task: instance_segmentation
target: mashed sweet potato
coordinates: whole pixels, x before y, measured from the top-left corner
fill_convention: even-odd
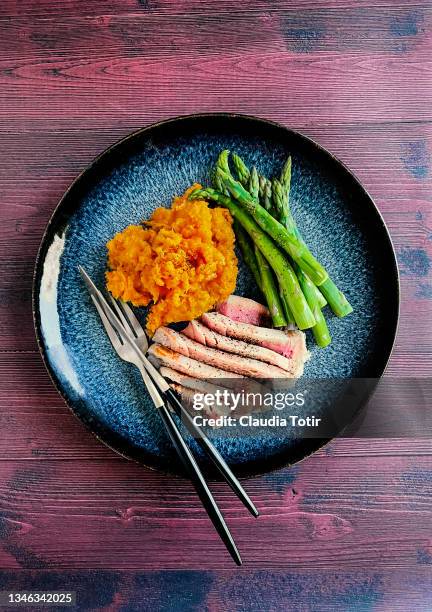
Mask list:
[[[152,302],[147,321],[147,330],[151,336],[159,326],[174,322],[192,320],[210,309],[218,302],[225,300],[235,289],[237,273],[237,261],[234,251],[234,236],[231,214],[224,208],[209,208],[205,200],[187,200],[189,189],[184,195],[174,198],[171,209],[157,208],[145,226],[132,225],[116,235],[107,244],[109,270],[106,274],[107,287],[113,296],[138,306],[146,306]]]

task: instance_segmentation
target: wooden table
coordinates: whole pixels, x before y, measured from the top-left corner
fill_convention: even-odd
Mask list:
[[[266,117],[302,131],[339,156],[358,176],[375,199],[390,229],[399,257],[402,285],[401,324],[387,376],[431,376],[431,283],[432,3],[422,0],[309,0],[299,1],[165,0],[3,0],[0,6],[0,427],[0,588],[76,589],[81,610],[430,610],[432,606],[432,446],[429,440],[339,440],[295,467],[247,482],[247,487],[263,514],[258,522],[251,520],[223,486],[215,485],[216,495],[242,552],[245,567],[237,570],[231,563],[187,482],[149,472],[115,455],[92,437],[69,411],[52,386],[37,351],[31,315],[31,285],[34,261],[46,222],[72,179],[104,148],[135,129],[166,117],[202,111],[233,111]]]

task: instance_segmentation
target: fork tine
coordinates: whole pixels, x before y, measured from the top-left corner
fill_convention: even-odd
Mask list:
[[[114,308],[124,327],[128,330],[128,329],[133,332],[133,330],[129,324],[128,325],[128,321],[118,303],[110,293],[109,297],[112,304]]]
[[[118,352],[120,346],[123,344],[117,335],[108,319],[105,314],[102,308],[99,304],[97,299],[91,294],[91,298],[97,310],[107,334],[112,344],[114,349]]]
[[[128,320],[129,323],[138,338],[145,333],[143,328],[133,311],[131,307],[124,301],[120,301],[120,306]]]

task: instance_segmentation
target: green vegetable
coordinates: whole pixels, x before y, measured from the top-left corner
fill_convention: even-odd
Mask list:
[[[295,236],[293,229],[291,220],[291,216],[289,212],[288,201],[286,194],[286,190],[278,179],[273,179],[272,184],[272,193],[274,214],[275,218],[279,220],[280,223],[286,227],[288,231],[292,231]]]
[[[280,223],[269,213],[245,190],[243,186],[228,173],[218,167],[216,171],[224,186],[254,219],[257,224],[280,246],[289,254],[310,277],[316,285],[320,285],[327,279],[328,274],[311,253],[304,243],[300,242],[293,231],[286,228]]]
[[[280,296],[282,304],[283,310],[287,323],[288,324],[295,325],[295,320],[287,301],[281,291],[280,292]]]
[[[257,283],[264,295],[275,327],[281,327],[286,325],[281,299],[279,295],[278,288],[271,269],[267,261],[256,246],[250,246],[249,237],[244,235],[244,229],[235,221],[235,230],[237,238],[242,243],[240,247],[246,262],[253,274]],[[250,171],[238,155],[233,154],[233,164],[236,169],[239,178],[246,182],[248,190],[254,198],[259,198],[259,179],[257,171],[255,167]],[[219,191],[223,192],[223,185],[219,175],[217,175],[216,183],[219,187]]]
[[[261,282],[261,277],[253,246],[248,235],[240,224],[234,219],[234,229],[238,244],[243,256],[245,262],[251,271],[260,290],[262,291]]]
[[[277,247],[271,239],[260,227],[248,212],[234,201],[216,190],[209,188],[196,190],[188,197],[192,199],[201,198],[213,200],[226,207],[246,231],[274,270],[279,282],[281,295],[288,305],[298,327],[303,330],[315,326],[315,319],[300,288],[297,278],[291,265],[283,254]],[[245,192],[250,200],[251,195]]]
[[[337,317],[344,317],[351,313],[353,309],[343,293],[338,288],[332,279],[329,277],[319,288],[320,291]]]
[[[248,190],[250,194],[254,200],[258,200],[259,198],[259,179],[257,171],[254,165],[251,170],[250,175],[249,181]]]
[[[271,182],[265,177],[259,174],[259,197],[260,201],[265,209],[270,213],[272,209],[272,191]]]
[[[232,161],[239,180],[241,184],[246,188],[249,184],[250,172],[248,168],[240,156],[235,153],[232,153]]]
[[[321,309],[325,307],[327,305],[327,301],[324,296],[316,285],[310,281],[312,284],[313,289],[316,297],[316,299]]]
[[[229,166],[229,150],[223,150],[219,155],[217,160],[216,163],[216,170],[219,168],[225,172],[229,174],[231,174]]]
[[[314,316],[316,323],[312,330],[318,346],[324,347],[330,344],[331,339],[323,313],[321,311],[322,296],[317,288],[306,273],[295,263],[294,267],[299,283],[307,302]],[[274,179],[272,182],[272,191],[274,208],[274,212],[280,222],[293,231],[297,229],[290,211],[289,204],[289,197],[291,173],[291,158],[288,159],[284,166],[281,176],[281,181]]]
[[[255,261],[256,271],[254,274],[258,273],[259,279],[258,285],[261,289],[264,295],[275,327],[281,327],[286,325],[281,299],[279,295],[279,291],[271,268],[267,261],[255,244],[253,250]],[[252,167],[251,172],[246,166],[239,156],[233,154],[233,164],[236,169],[238,176],[248,189],[252,197],[256,199],[259,197],[259,178],[256,168]],[[240,224],[236,223],[236,233],[238,230]],[[240,225],[240,232],[244,232],[243,228]],[[221,182],[219,176],[219,184]]]
[[[291,156],[289,156],[286,161],[282,169],[280,177],[280,182],[285,190],[288,211],[289,213],[289,199],[290,193],[291,179],[292,163]]]
[[[261,285],[262,292],[264,292],[274,327],[282,327],[287,325],[285,318],[281,299],[279,293],[278,287],[271,268],[269,264],[257,246],[255,244],[255,256],[260,273]]]
[[[315,286],[303,271],[296,265],[294,266],[299,283],[308,304],[314,316],[316,323],[312,328],[313,334],[318,345],[322,348],[328,346],[331,342],[331,337],[326,322],[315,293]]]
[[[333,280],[329,277],[315,291],[317,299],[322,309],[328,303],[335,314],[339,317],[343,317],[349,314],[354,310],[344,295],[337,287]],[[291,179],[291,157],[288,157],[283,167],[281,174],[280,183],[283,190],[282,199],[277,202],[284,207],[284,217],[292,230],[298,238],[300,242],[305,243],[298,229],[291,212],[289,202]],[[277,198],[281,195],[277,188]]]

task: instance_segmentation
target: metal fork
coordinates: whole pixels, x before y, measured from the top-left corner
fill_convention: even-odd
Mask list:
[[[170,388],[162,394],[192,435],[196,440],[234,492],[254,517],[259,515],[258,511],[246,492],[223,458],[207,437],[202,429],[195,424],[192,417],[182,404],[174,390]],[[145,354],[148,349],[148,341],[146,333],[132,310],[128,304],[124,302],[115,300],[111,295],[109,296],[115,310],[125,329],[130,331],[134,335],[136,343]],[[161,383],[166,383],[165,379],[157,372],[156,378],[154,378],[156,385],[160,387]]]
[[[218,470],[223,478],[254,517],[260,516],[257,509],[236,477],[223,458],[208,438],[202,429],[195,424],[188,411],[184,408],[177,395],[169,386],[165,379],[144,355],[148,348],[148,340],[145,332],[137,318],[127,303],[116,301],[112,296],[109,296],[119,320],[125,331],[131,333],[136,344],[141,351],[140,360],[151,376],[162,394],[163,398],[168,402],[186,427]],[[91,295],[96,296],[109,317],[112,312],[104,296],[97,288],[84,269],[80,265],[79,270]]]
[[[172,442],[183,464],[202,503],[227,549],[238,566],[242,564],[241,557],[230,532],[221,513],[191,452],[183,439],[179,430],[164,400],[148,374],[143,364],[145,357],[130,335],[119,323],[116,317],[101,294],[101,298],[93,292],[93,284],[84,270],[80,268],[81,273],[89,289],[87,278],[91,283],[91,298],[96,308],[113,347],[121,359],[133,364],[139,369],[151,397],[160,414]]]

